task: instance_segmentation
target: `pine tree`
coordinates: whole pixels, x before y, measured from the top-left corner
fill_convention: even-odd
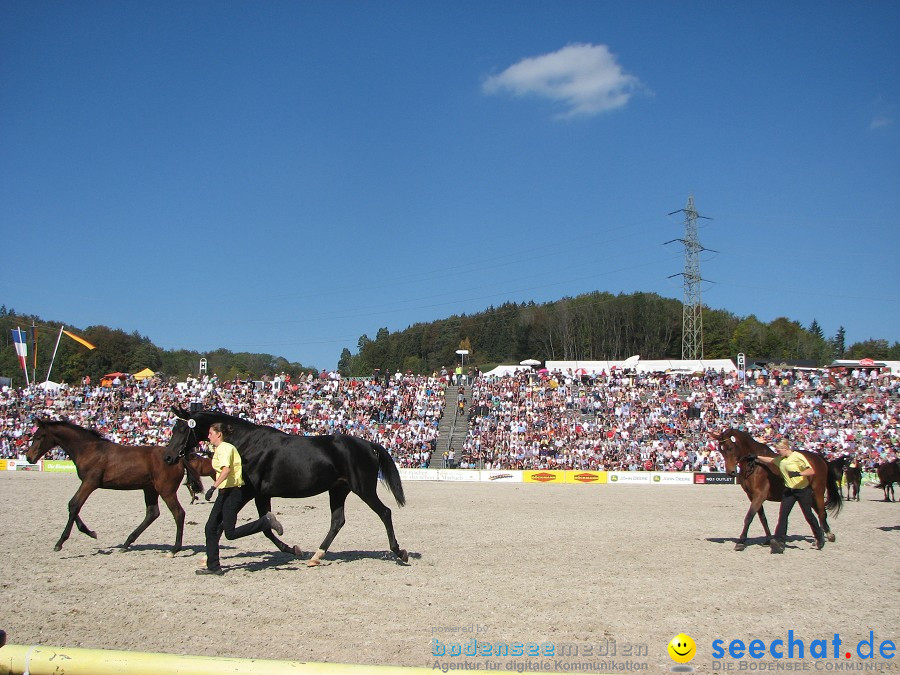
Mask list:
[[[832,340],[833,354],[835,359],[842,359],[846,351],[845,344],[845,330],[843,326],[841,326]]]
[[[821,327],[818,323],[816,319],[813,320],[809,327],[808,332],[818,338],[824,340],[824,333]]]

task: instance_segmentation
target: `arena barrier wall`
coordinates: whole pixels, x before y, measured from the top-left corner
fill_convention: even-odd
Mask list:
[[[680,486],[726,484],[734,484],[734,478],[725,474],[710,473],[676,472],[562,470],[492,470],[462,469],[421,469],[399,468],[402,481],[484,482],[505,483],[574,484],[591,485],[676,485]]]
[[[660,485],[704,485],[735,484],[735,479],[722,473],[633,471],[543,470],[526,471],[518,470],[432,469],[399,468],[401,479],[405,481],[482,482],[540,483],[641,485],[649,484]],[[21,459],[0,459],[0,471],[76,472],[76,468],[72,460],[41,460],[35,465]],[[863,474],[862,486],[878,484],[877,474],[868,472]]]
[[[429,673],[431,669],[394,666],[349,665],[343,664],[200,656],[47,646],[42,645],[28,646],[10,644],[0,648],[0,675],[60,675],[147,675],[157,675],[161,673],[176,673],[180,675],[225,675],[229,674],[264,675],[311,675],[319,673],[341,675],[372,673],[376,675],[408,675],[412,673]]]

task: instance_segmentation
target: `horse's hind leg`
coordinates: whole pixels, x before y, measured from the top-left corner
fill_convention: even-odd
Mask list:
[[[814,493],[813,497],[815,510],[818,517],[818,521],[821,528],[826,539],[830,542],[836,541],[836,536],[831,531],[827,519],[827,513],[825,507],[824,494]],[[819,540],[815,527],[815,521],[809,522],[815,540]]]
[[[160,494],[172,514],[176,524],[176,536],[174,545],[167,557],[172,557],[180,551],[182,547],[182,542],[185,512],[177,498],[177,484],[175,490],[170,494]]]
[[[375,487],[373,484],[371,494],[364,496],[360,495],[364,502],[372,508],[384,523],[389,540],[390,550],[404,563],[408,563],[408,555],[407,551],[400,548],[395,536],[391,516],[391,510],[379,500],[375,491]]]
[[[146,514],[144,519],[140,525],[132,532],[121,546],[122,549],[128,549],[130,546],[151,523],[159,516],[158,493],[154,490],[150,488],[145,488],[144,492],[146,508]],[[182,524],[183,522],[183,510],[182,512]]]
[[[69,516],[67,523],[59,539],[54,548],[57,552],[61,550],[64,542],[69,538],[73,525],[77,523],[79,530],[92,538],[97,539],[96,532],[90,530],[79,517],[79,513],[90,494],[96,489],[96,486],[90,484],[82,483],[68,504]]]
[[[282,541],[272,530],[267,528],[263,530],[263,534],[282,552],[287,553],[291,553],[298,557],[302,557],[302,550],[298,545],[291,546]],[[255,496],[255,502],[259,516],[262,517],[271,511],[271,497]]]
[[[329,490],[329,494],[331,514],[331,521],[330,528],[325,538],[316,552],[308,562],[307,560],[307,566],[311,567],[319,565],[321,559],[330,546],[337,534],[345,523],[344,511],[346,498],[350,492],[349,484],[344,481],[339,481],[336,485]]]

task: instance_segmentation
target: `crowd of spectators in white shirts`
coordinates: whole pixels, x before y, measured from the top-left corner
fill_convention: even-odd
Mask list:
[[[452,465],[460,468],[713,471],[722,469],[722,459],[708,433],[731,426],[742,428],[764,442],[783,436],[799,447],[832,456],[854,455],[867,469],[895,459],[900,440],[900,377],[863,370],[837,374],[820,371],[751,372],[746,381],[733,373],[638,373],[615,370],[578,378],[569,371],[545,373],[525,371],[499,378],[476,376],[461,415],[468,429],[462,446],[454,450]],[[151,378],[138,382],[130,378],[104,387],[85,383],[48,392],[36,386],[0,390],[0,457],[17,458],[27,449],[36,419],[63,419],[95,430],[114,442],[130,445],[166,445],[174,419],[170,407],[198,404],[294,434],[348,433],[374,441],[388,448],[400,468],[429,467],[445,407],[445,393],[455,386],[445,371],[429,377],[397,374],[387,377],[346,379],[333,372],[294,379],[280,376],[260,382],[218,379],[215,375],[192,377],[181,383]],[[52,456],[65,457],[58,448]]]

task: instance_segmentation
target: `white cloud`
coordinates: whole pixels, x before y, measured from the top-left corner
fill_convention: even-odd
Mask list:
[[[570,44],[556,52],[523,59],[499,73],[488,78],[483,85],[483,92],[490,94],[508,92],[518,96],[534,95],[564,104],[568,110],[561,117],[588,116],[623,107],[635,92],[643,87],[637,78],[624,72],[606,45]]]
[[[875,112],[869,126],[870,131],[888,127],[892,125],[894,121],[896,110],[896,106],[886,101],[883,97],[879,96],[874,100],[873,105]]]

